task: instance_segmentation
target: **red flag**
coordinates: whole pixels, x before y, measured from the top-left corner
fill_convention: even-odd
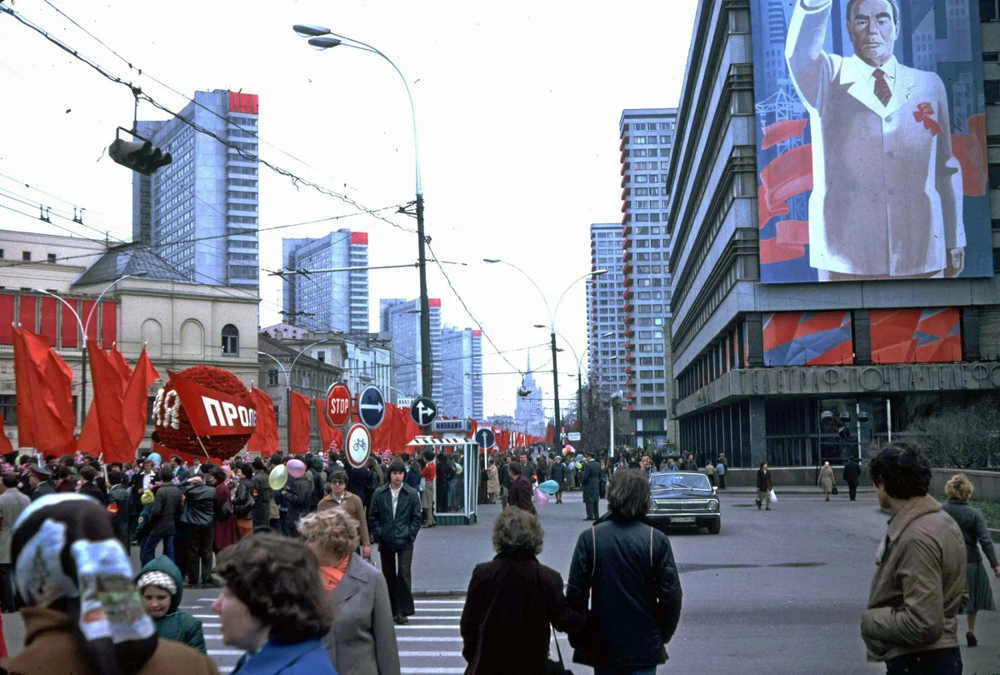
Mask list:
[[[33,447],[39,452],[60,456],[73,453],[76,447],[75,432],[75,419],[72,403],[72,371],[50,347],[47,338],[14,328],[16,395],[18,399],[18,412],[20,416],[22,399],[27,402],[24,408],[30,410],[25,416],[25,421],[18,419],[19,447]],[[27,440],[33,444],[28,446]]]
[[[4,431],[3,424],[3,416],[0,414],[0,454],[5,455],[14,452],[11,442],[7,437]]]
[[[324,454],[329,452],[330,446],[334,439],[333,433],[334,429],[329,423],[325,414],[325,401],[321,399],[314,399],[313,403],[317,413],[318,427],[321,440],[322,450]]]
[[[248,444],[248,450],[252,452],[260,452],[263,457],[269,457],[277,451],[279,443],[276,418],[274,412],[273,401],[263,390],[255,388],[251,390],[251,397],[257,409],[256,429]]]
[[[79,452],[91,455],[95,457],[99,456],[101,452],[101,444],[99,426],[93,402],[89,407],[77,444],[77,449]]]
[[[96,341],[88,341],[87,346],[91,372],[94,398],[93,406],[97,421],[101,449],[106,460],[126,462],[134,458],[134,446],[130,447],[129,436],[126,428],[123,407],[123,391],[120,373],[114,366],[110,357]]]
[[[110,353],[110,359],[116,370],[120,375],[122,379],[122,391],[124,392],[127,388],[132,375],[132,370],[128,365],[123,356],[112,346]]]
[[[290,398],[290,405],[288,423],[288,452],[294,454],[307,453],[309,449],[310,427],[310,401],[308,397],[291,391]]]
[[[124,419],[131,450],[131,456],[127,459],[119,458],[119,461],[131,461],[145,434],[148,414],[148,389],[159,376],[149,360],[144,346],[140,357],[124,391],[123,402]]]

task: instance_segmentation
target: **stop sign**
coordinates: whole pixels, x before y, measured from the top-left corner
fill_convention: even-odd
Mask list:
[[[351,397],[350,392],[346,385],[339,383],[335,383],[330,388],[326,396],[325,403],[326,416],[331,425],[335,427],[339,427],[344,425],[350,417],[351,407]]]

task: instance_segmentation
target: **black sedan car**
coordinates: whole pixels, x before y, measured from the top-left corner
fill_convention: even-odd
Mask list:
[[[714,487],[710,485],[707,475],[694,472],[671,471],[654,473],[650,476],[651,492],[651,502],[648,517],[661,528],[674,527],[706,527],[710,534],[718,534],[721,529],[721,504]]]

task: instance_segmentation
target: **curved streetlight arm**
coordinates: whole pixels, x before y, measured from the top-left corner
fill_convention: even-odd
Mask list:
[[[554,323],[560,304],[566,295],[576,283],[585,279],[595,276],[594,272],[591,271],[572,281],[559,298],[551,315],[552,325],[552,332],[555,332]]]
[[[514,269],[527,279],[537,290],[543,301],[550,319],[550,324],[554,333],[554,316],[550,306],[544,293],[532,277],[519,267],[512,263],[502,260],[491,260],[487,262],[494,262],[505,265]]]
[[[419,154],[419,149],[415,108],[411,92],[407,80],[401,71],[391,59],[382,52],[373,46],[358,40],[331,32],[328,34],[347,42],[341,43],[351,47],[365,51],[369,51],[381,57],[389,63],[401,78],[405,87],[411,109],[414,143],[416,179],[416,195],[422,195],[422,184]]]
[[[95,301],[83,325],[84,331],[84,339],[86,339],[87,331],[89,328],[89,324],[94,312],[95,311],[104,295],[113,287],[126,279],[131,278],[135,275],[124,275],[104,288]]]
[[[567,339],[564,335],[557,331],[555,331],[556,335],[564,341],[569,347],[577,362],[578,368],[582,373],[582,362],[571,342]],[[583,354],[586,354],[586,350],[584,350]]]
[[[86,331],[84,330],[84,326],[78,313],[65,299],[51,292],[35,288],[34,291],[54,298],[63,304],[73,315],[76,318],[82,338],[82,343],[85,344],[86,338]]]
[[[286,381],[286,388],[290,388],[290,381],[288,372],[284,365],[274,356],[265,352],[257,351],[256,354],[266,356],[274,360],[281,369],[285,377]]]
[[[291,365],[288,370],[287,375],[288,380],[290,384],[290,376],[294,369],[296,363],[301,356],[306,353],[307,350],[317,345],[325,343],[329,340],[324,339],[312,343],[308,345],[301,350],[299,352],[292,361]],[[289,383],[289,389],[291,388]]]

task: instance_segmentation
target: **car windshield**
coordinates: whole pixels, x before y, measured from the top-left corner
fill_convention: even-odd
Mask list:
[[[706,475],[699,474],[691,474],[665,473],[651,476],[651,487],[654,489],[683,489],[712,490]]]

